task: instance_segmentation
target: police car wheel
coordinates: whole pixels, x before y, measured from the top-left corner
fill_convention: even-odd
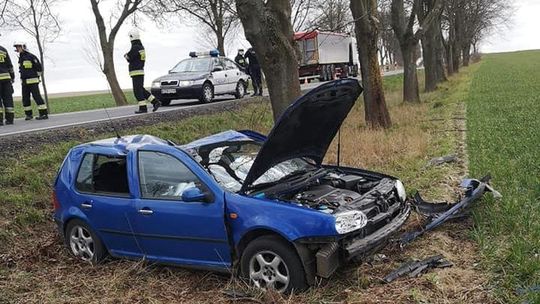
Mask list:
[[[209,83],[208,82],[204,84],[203,85],[201,95],[202,96],[198,99],[203,103],[211,103],[214,97],[214,90],[213,86]]]
[[[236,88],[235,97],[236,99],[240,99],[243,98],[246,92],[245,87],[246,89],[246,87],[243,81],[241,79],[237,84]]]
[[[163,107],[164,106],[169,106],[172,100],[170,99],[160,99],[160,101]]]

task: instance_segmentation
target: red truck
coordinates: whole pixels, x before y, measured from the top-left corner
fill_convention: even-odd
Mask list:
[[[321,81],[326,81],[351,76],[355,77],[358,76],[358,58],[356,44],[356,39],[349,34],[316,31],[300,32],[295,33],[294,38],[297,42],[300,50],[299,70],[300,82],[309,82],[314,79],[318,79]]]

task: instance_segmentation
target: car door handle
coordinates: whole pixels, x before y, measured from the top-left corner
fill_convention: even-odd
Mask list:
[[[147,208],[142,208],[144,209],[139,209],[138,212],[143,215],[149,215],[153,214],[153,211],[152,210]]]
[[[89,201],[81,203],[81,208],[85,209],[89,209],[92,208],[92,201],[87,202]]]
[[[225,77],[228,77],[227,73],[226,75],[225,73]]]

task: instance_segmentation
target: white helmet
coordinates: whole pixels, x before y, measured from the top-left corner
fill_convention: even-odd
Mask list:
[[[24,48],[22,49],[26,49],[26,43],[21,41],[15,41],[13,45],[15,47],[20,46]]]
[[[134,28],[129,31],[129,37],[131,41],[135,40],[139,40],[140,38],[140,34],[138,29],[136,28]]]

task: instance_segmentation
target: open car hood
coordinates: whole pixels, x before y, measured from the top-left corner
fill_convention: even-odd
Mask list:
[[[245,192],[258,178],[275,165],[290,159],[303,157],[311,159],[317,164],[321,164],[329,146],[354,104],[363,90],[358,81],[353,79],[344,79],[326,83],[312,90],[300,97],[291,105],[285,111],[275,124],[259,152],[249,172],[244,181],[241,192]]]

